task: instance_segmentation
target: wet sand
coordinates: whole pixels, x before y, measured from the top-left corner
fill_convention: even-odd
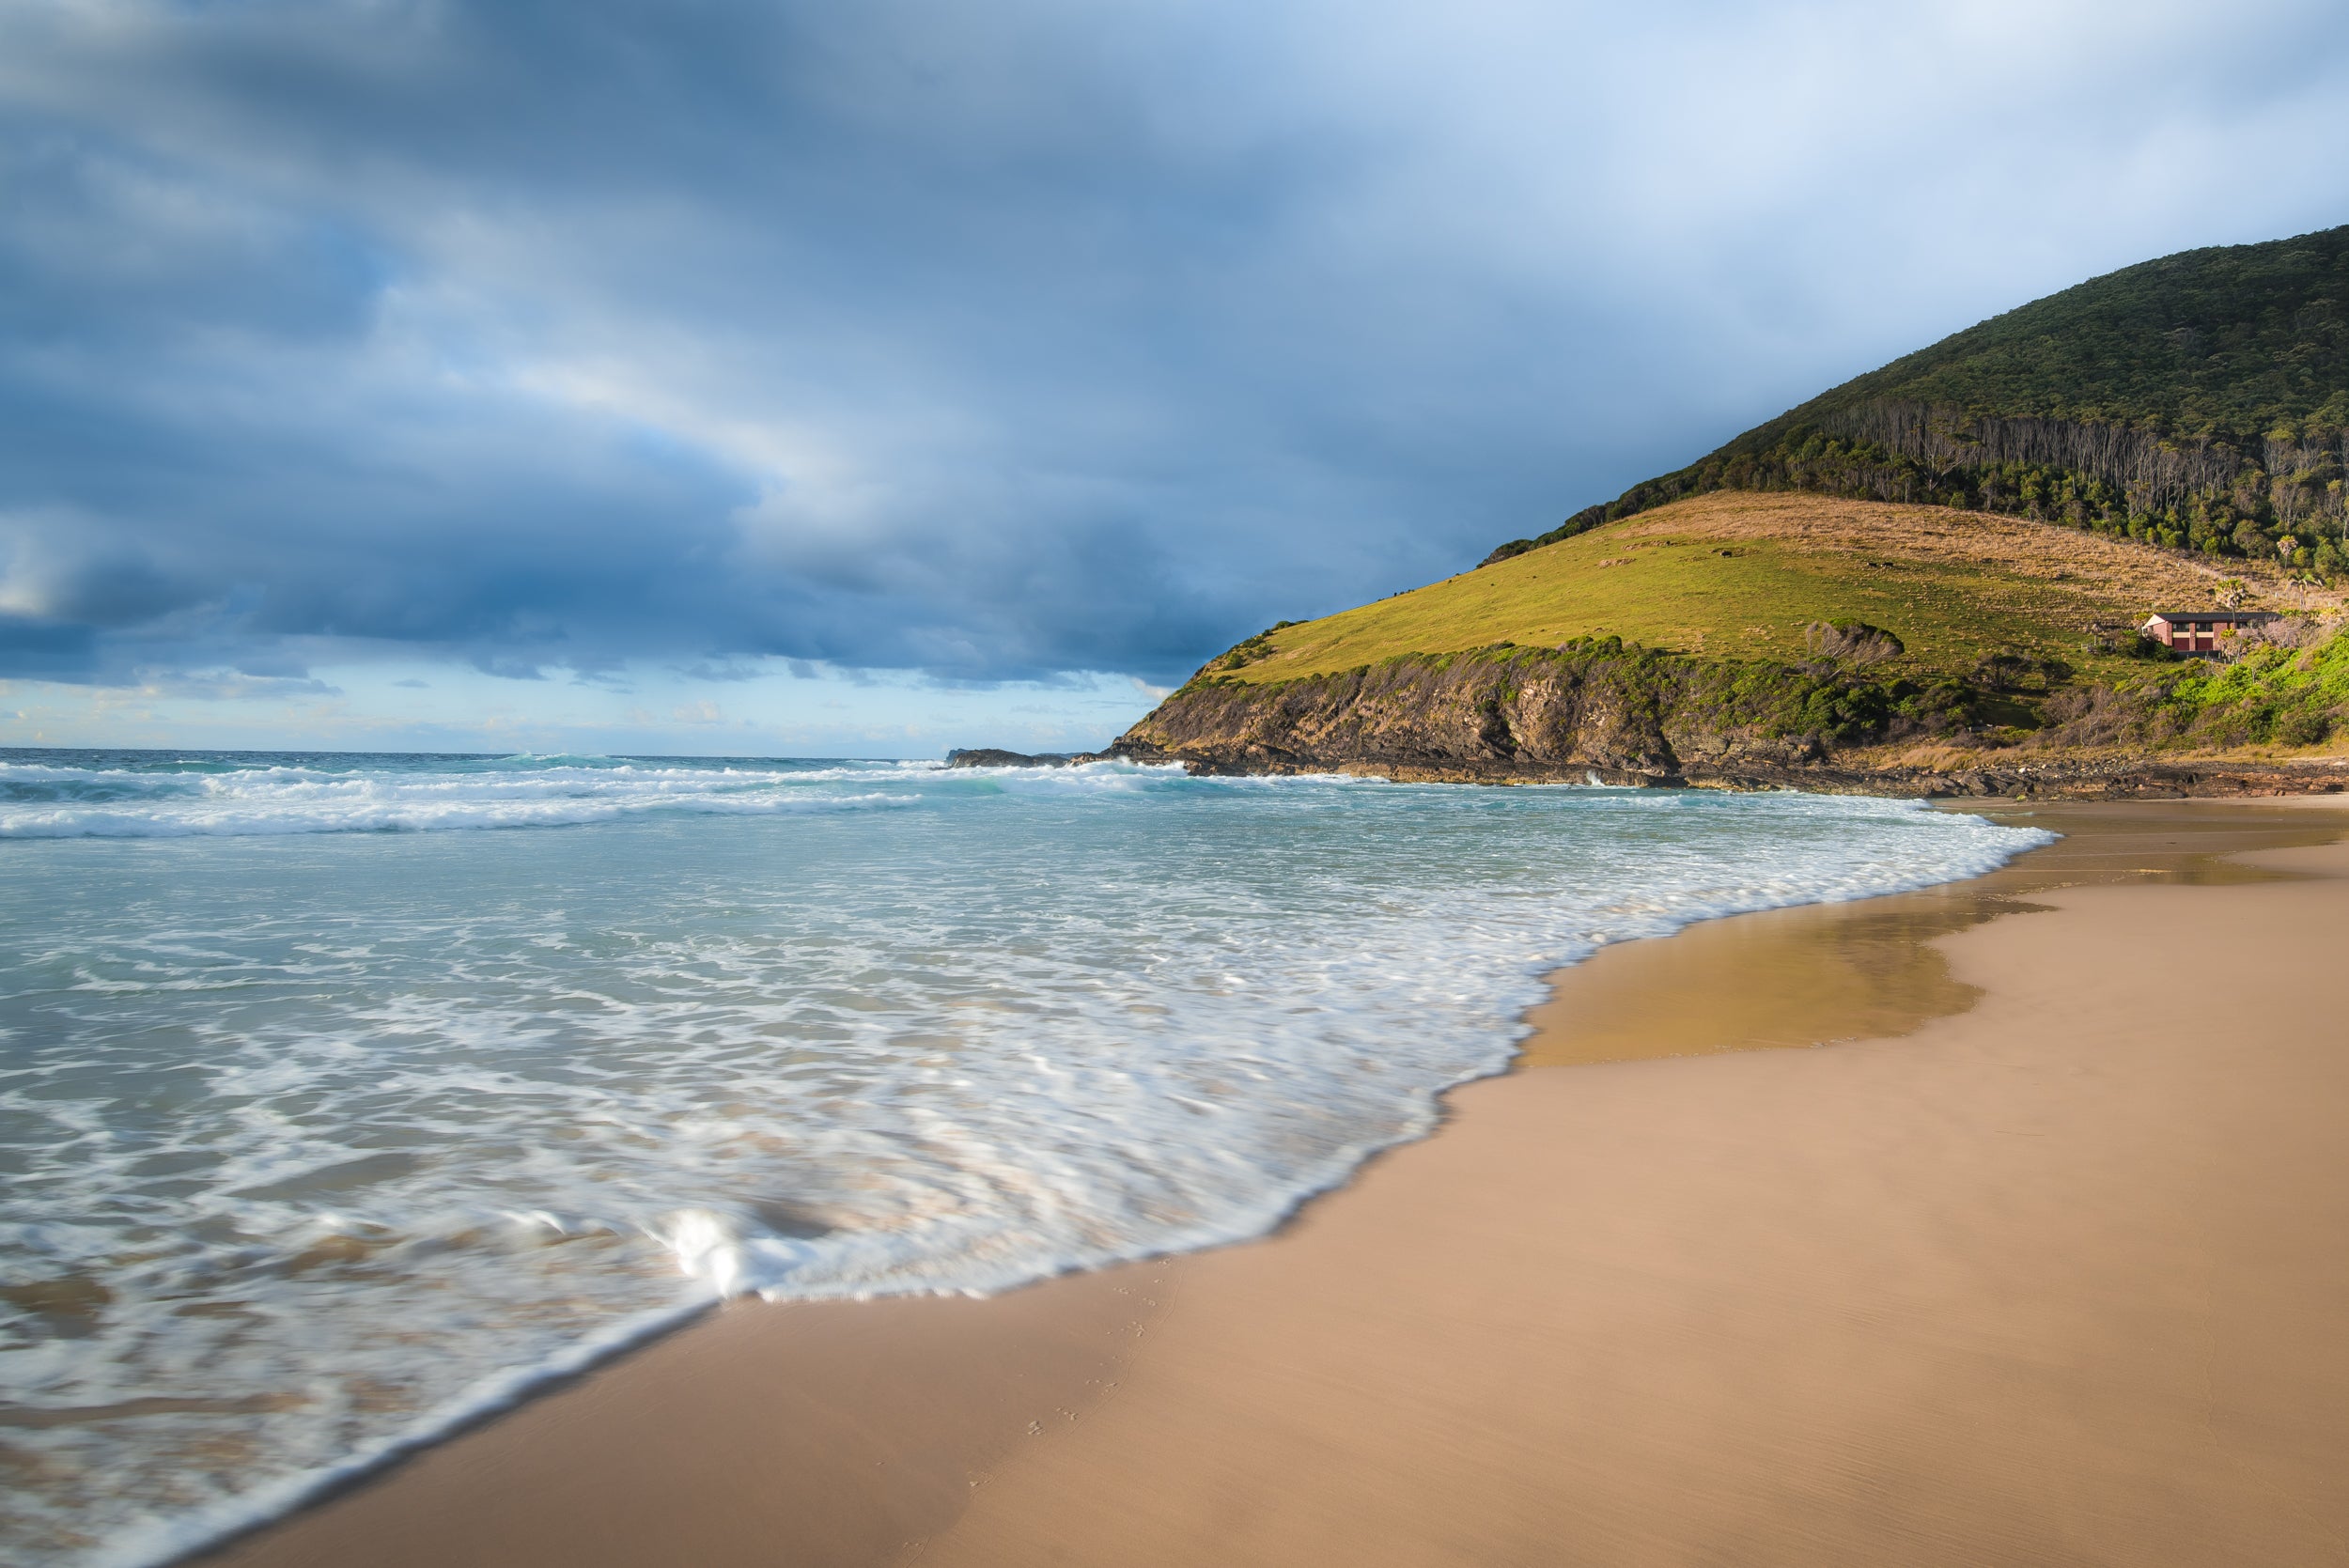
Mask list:
[[[2349,1560],[2349,815],[2313,805],[2139,804],[1999,812],[2074,835],[1989,878],[1895,898],[1744,917],[1607,951],[1561,976],[1518,1074],[1460,1090],[1439,1135],[1392,1154],[1268,1242],[1050,1283],[996,1299],[734,1308],[217,1555],[236,1564],[1034,1563],[2310,1563]]]

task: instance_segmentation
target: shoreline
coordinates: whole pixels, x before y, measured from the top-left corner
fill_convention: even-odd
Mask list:
[[[1676,764],[1666,768],[1622,759],[1562,762],[1421,753],[1321,756],[1257,744],[1217,752],[1120,739],[1099,753],[1028,754],[993,748],[950,750],[943,765],[949,768],[1078,766],[1113,760],[1146,766],[1180,766],[1194,775],[1236,777],[1327,773],[1393,781],[1492,785],[1581,784],[1624,787],[1854,795],[1941,801],[2254,800],[2338,795],[2349,790],[2349,756],[2328,753],[2284,756],[2222,753],[2169,754],[1884,744],[1811,757],[1750,755],[1732,763]]]
[[[994,1560],[977,1543],[1006,1528],[995,1504],[1047,1453],[1063,1456],[1134,1405],[1139,1356],[1193,1279],[1227,1271],[1217,1260],[1292,1254],[1375,1188],[1390,1190],[1430,1150],[1485,1138],[1486,1106],[1564,1062],[1625,1063],[1624,1037],[1722,1051],[1721,1019],[1658,1014],[1655,1005],[1709,992],[1657,985],[1657,958],[1775,974],[1798,952],[1842,981],[1795,988],[1843,1020],[1775,1011],[1728,1048],[1896,1034],[1961,1014],[1975,999],[1931,956],[1886,970],[1885,955],[1935,955],[1925,941],[2027,908],[2033,893],[2144,877],[2153,850],[2126,834],[2105,833],[2092,855],[2078,834],[1984,877],[1916,893],[1702,921],[1671,939],[1617,944],[1558,975],[1517,1071],[1454,1091],[1436,1136],[1383,1154],[1262,1242],[1058,1280],[983,1301],[931,1298],[777,1306],[739,1302],[303,1510],[190,1560],[210,1562],[630,1561],[788,1550],[796,1562],[894,1561],[925,1541],[924,1560]],[[2231,846],[2332,839],[2349,821],[2289,806],[2047,808],[2177,822],[2151,835],[2184,833],[2199,844],[2153,875],[2212,887],[2250,877],[2211,858]]]
[[[2337,795],[2349,788],[2349,757],[2268,758],[2236,756],[2105,757],[1985,750],[1962,762],[1914,763],[1901,759],[1921,748],[1897,745],[1873,749],[1890,754],[1882,760],[1833,756],[1811,762],[1749,758],[1731,765],[1694,764],[1662,771],[1624,763],[1532,764],[1470,759],[1333,759],[1269,753],[1230,756],[1115,749],[1101,754],[1145,764],[1178,763],[1194,772],[1214,775],[1328,772],[1414,782],[1502,785],[1588,782],[1610,786],[1851,795],[1944,801],[2093,801],[2270,799]]]

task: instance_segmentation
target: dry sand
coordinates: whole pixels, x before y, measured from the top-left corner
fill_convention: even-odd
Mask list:
[[[2336,1563],[2349,1553],[2349,846],[2269,849],[2220,862],[2211,851],[2331,839],[2337,813],[2216,804],[2042,809],[2075,837],[1991,878],[1896,900],[1744,918],[1610,951],[1563,975],[1521,1073],[1460,1091],[1440,1134],[1387,1157],[1269,1242],[1052,1283],[996,1299],[733,1309],[222,1554],[237,1564],[796,1563],[1044,1564]]]

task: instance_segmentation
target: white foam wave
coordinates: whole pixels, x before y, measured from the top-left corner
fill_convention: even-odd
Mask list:
[[[0,765],[0,840],[96,837],[133,838],[460,831],[583,825],[661,812],[711,815],[766,815],[883,809],[915,803],[919,797],[870,786],[910,776],[898,769],[874,766],[782,769],[629,764],[484,768],[462,770],[364,771],[283,764],[205,771],[78,768],[16,762]]]
[[[702,795],[662,796],[622,800],[566,798],[540,801],[320,800],[307,810],[216,808],[206,810],[164,811],[115,807],[59,808],[0,813],[0,839],[101,837],[141,838],[480,830],[584,825],[664,810],[711,815],[764,815],[880,809],[916,803],[919,797],[870,792],[820,799],[769,798],[746,799]]]

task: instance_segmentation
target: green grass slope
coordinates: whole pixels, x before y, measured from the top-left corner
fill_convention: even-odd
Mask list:
[[[2221,565],[2025,520],[1971,516],[1944,507],[1872,504],[1807,495],[1728,493],[1692,498],[1394,598],[1259,635],[1208,666],[1203,675],[1263,684],[1375,664],[1403,656],[1464,652],[1502,644],[1548,647],[1579,638],[1602,637],[1716,660],[1799,664],[1814,656],[1808,631],[1815,623],[1860,621],[1890,630],[1904,647],[1875,673],[1923,682],[1944,677],[2015,681],[1988,666],[1999,658],[2067,667],[2077,680],[2115,682],[2145,668],[2134,656],[2134,629],[2154,609],[2208,608],[2222,597],[2286,611],[2326,613],[2341,596],[2291,581],[2266,563]],[[2045,690],[2045,674],[2019,682]]]

